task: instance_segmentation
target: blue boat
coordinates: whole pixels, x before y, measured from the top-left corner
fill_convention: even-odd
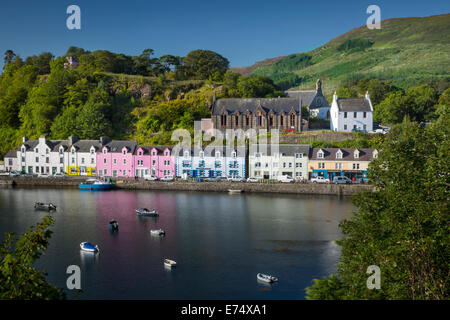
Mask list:
[[[111,232],[118,231],[119,229],[119,225],[117,221],[115,220],[111,220],[109,223],[110,230]]]
[[[89,179],[84,183],[79,184],[79,189],[82,190],[93,190],[95,191],[110,190],[112,185],[108,182],[97,179]]]
[[[81,250],[89,252],[97,253],[99,252],[99,248],[98,245],[95,245],[95,246],[89,242],[82,242],[80,245]]]

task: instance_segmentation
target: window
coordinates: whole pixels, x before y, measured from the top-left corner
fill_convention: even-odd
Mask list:
[[[289,168],[292,168],[292,163],[289,163]]]
[[[335,169],[342,169],[342,163],[336,163],[335,165]]]
[[[286,163],[283,163],[283,168],[286,168]]]
[[[296,176],[302,176],[302,172],[296,172]]]
[[[153,166],[156,165],[156,160],[152,160],[152,164]]]
[[[340,150],[337,152],[336,153],[336,158],[338,159],[342,159],[343,154],[342,153]]]
[[[302,163],[296,163],[296,168],[302,168]]]
[[[123,164],[126,164],[126,159],[123,159]]]
[[[189,157],[189,152],[187,151],[184,152],[184,157]]]
[[[64,160],[63,158],[60,158],[60,162],[61,164],[65,161]]]
[[[319,150],[318,154],[317,152],[317,158],[324,158],[324,154],[322,150]]]
[[[113,160],[113,164],[116,164],[117,163],[117,159],[115,157]]]
[[[46,157],[46,163],[49,163],[49,159],[50,158]]]
[[[93,158],[91,158],[91,164],[94,164],[95,163],[95,159]]]
[[[272,126],[273,126],[273,116],[270,116],[269,119],[269,125]]]
[[[220,157],[220,152],[216,152],[215,155],[216,159],[218,157]]]
[[[21,159],[22,162],[25,162],[25,157],[22,156]]]
[[[74,164],[75,162],[75,158],[72,158],[71,163]]]
[[[22,153],[25,153],[25,148],[22,148]]]
[[[273,165],[274,168],[278,168],[278,163],[276,162],[274,162]]]
[[[320,163],[318,164],[319,168],[320,169],[325,169],[325,163]]]
[[[347,130],[347,126],[348,125],[344,124],[344,130]]]
[[[256,162],[255,165],[255,167],[261,167],[261,162]]]
[[[355,159],[359,158],[359,152],[356,150],[354,153],[354,157]]]
[[[122,153],[124,154],[122,155],[126,155],[126,150],[124,149]]]
[[[107,152],[106,147],[103,151],[104,154],[108,153]]]
[[[90,152],[92,156],[95,152],[95,150],[93,149],[89,150],[92,152]]]
[[[367,112],[363,112],[363,118],[366,118],[367,114]]]
[[[106,158],[104,158],[103,161],[104,164],[108,163],[107,162]]]
[[[280,125],[283,126],[283,117],[281,114],[280,119]]]
[[[357,112],[354,112],[354,118],[357,118]]]
[[[75,150],[73,148],[71,151],[72,156],[75,152]]]
[[[353,128],[354,129],[356,130],[357,129],[357,125],[354,125]]]
[[[39,157],[36,157],[35,159],[36,161],[34,162],[39,162]]]
[[[139,151],[138,154],[140,156],[142,156],[142,151]]]
[[[236,152],[232,152],[232,157],[235,158],[236,158]]]
[[[126,174],[126,170],[122,170],[122,173],[125,177]]]
[[[295,158],[303,158],[303,154],[301,153],[296,153],[295,156]]]
[[[246,116],[246,126],[249,126],[249,116]]]
[[[63,155],[63,151],[64,151],[61,147],[59,150],[59,154],[62,155]]]
[[[235,118],[235,126],[238,126],[239,124],[239,116],[236,115]]]
[[[104,169],[104,175],[107,175],[107,169]]]
[[[83,158],[81,158],[81,164],[84,164],[85,163],[85,159]]]
[[[204,157],[204,153],[202,150],[199,154],[199,157],[202,158]]]
[[[347,112],[344,112],[344,118],[347,118]]]
[[[290,124],[292,127],[295,126],[295,114],[291,114],[290,119]]]
[[[165,154],[165,156],[169,156],[169,151],[166,151]]]
[[[216,160],[215,163],[215,168],[220,168],[221,166],[221,161],[220,160]]]
[[[367,125],[364,124],[363,127],[364,131],[365,130],[367,129]]]
[[[360,168],[360,167],[359,163],[354,163],[353,166],[353,170],[359,170]]]

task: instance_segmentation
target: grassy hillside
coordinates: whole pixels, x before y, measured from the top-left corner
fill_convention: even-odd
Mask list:
[[[245,68],[233,68],[237,72],[242,74],[263,75],[269,77],[285,89],[292,87],[297,88],[314,88],[314,84],[317,78],[321,78],[324,84],[325,93],[329,94],[338,87],[362,78],[375,78],[393,81],[393,85],[404,88],[426,82],[446,83],[450,82],[450,14],[441,15],[422,18],[407,18],[391,19],[382,21],[381,30],[371,30],[364,26],[352,30],[309,52],[294,54],[288,56],[269,59]]]

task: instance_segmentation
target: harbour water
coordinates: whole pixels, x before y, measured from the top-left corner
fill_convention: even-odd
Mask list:
[[[81,269],[81,294],[76,297],[71,291],[67,290],[69,298],[90,299],[304,299],[305,293],[304,289],[311,284],[313,278],[322,277],[335,271],[341,249],[332,242],[341,237],[338,225],[341,220],[350,216],[355,208],[347,198],[324,196],[253,194],[240,194],[232,195],[225,193],[126,191],[92,192],[73,189],[53,189],[9,188],[0,190],[0,240],[5,232],[23,233],[28,226],[36,224],[46,213],[32,209],[35,202],[51,202],[58,206],[52,214],[56,221],[51,228],[53,234],[47,251],[36,264],[36,268],[48,271],[48,282],[65,289],[68,275],[65,271],[69,265],[78,265]],[[88,241],[101,247],[98,255],[80,252],[79,243]],[[280,279],[278,283],[267,285],[258,282],[255,275],[259,272],[273,275]],[[159,218],[136,216],[134,209],[142,207],[159,210]],[[165,257],[177,261],[177,267],[170,271],[162,265]],[[119,231],[111,234],[108,223],[112,219],[119,221]],[[150,230],[160,228],[166,231],[165,237],[151,236]]]

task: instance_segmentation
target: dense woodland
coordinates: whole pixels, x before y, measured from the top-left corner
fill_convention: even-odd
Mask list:
[[[229,61],[217,53],[207,50],[195,50],[182,57],[167,55],[155,57],[153,49],[145,49],[140,56],[130,56],[102,50],[91,52],[75,47],[70,47],[65,55],[58,57],[46,52],[23,59],[11,50],[5,51],[3,72],[0,77],[0,157],[20,143],[22,135],[34,139],[44,133],[49,139],[64,139],[73,134],[82,139],[96,139],[100,136],[108,136],[115,139],[132,139],[141,144],[169,144],[172,131],[178,128],[193,130],[194,121],[209,116],[214,90],[217,98],[236,97],[274,97],[285,96],[280,87],[274,84],[273,80],[264,76],[244,76],[229,70]],[[375,105],[375,121],[385,124],[397,124],[405,117],[420,122],[427,122],[437,118],[437,109],[449,104],[450,90],[424,84],[409,88],[398,88],[386,80],[372,79],[360,79],[339,88],[337,92],[340,98],[361,96],[368,90]],[[361,136],[353,142],[333,143],[315,142],[317,146],[342,146],[351,145],[376,147],[373,140]],[[77,68],[64,67],[68,57],[76,57],[78,64]]]

